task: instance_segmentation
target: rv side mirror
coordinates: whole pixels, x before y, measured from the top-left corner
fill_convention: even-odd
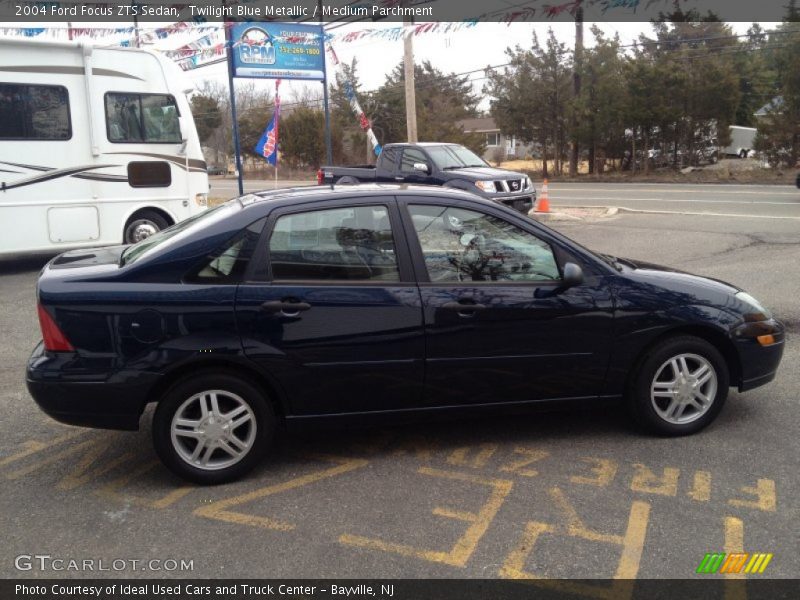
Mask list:
[[[583,283],[584,277],[581,267],[575,263],[569,262],[564,265],[563,274],[563,282],[562,289],[574,287]]]
[[[414,163],[413,168],[416,171],[421,172],[427,174],[429,174],[429,169],[428,164],[420,162],[416,162],[418,163]]]

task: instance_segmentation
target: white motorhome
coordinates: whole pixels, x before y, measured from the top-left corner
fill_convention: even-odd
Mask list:
[[[183,73],[168,59],[146,50],[93,46],[79,43],[0,39],[0,254],[46,251],[58,252],[71,248],[135,242],[205,209],[209,190],[207,170],[183,84]]]

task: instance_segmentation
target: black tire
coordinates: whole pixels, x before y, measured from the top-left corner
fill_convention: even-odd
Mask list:
[[[680,436],[693,434],[703,429],[715,419],[722,409],[727,398],[729,386],[729,374],[726,362],[721,353],[712,344],[698,337],[684,335],[664,339],[646,352],[639,362],[626,395],[627,405],[634,419],[641,427],[655,434],[666,436]],[[657,405],[663,411],[670,400],[666,398],[657,400],[651,397],[652,386],[657,375],[670,359],[684,354],[702,357],[712,366],[716,377],[715,393],[710,396],[710,406],[702,413],[693,406],[684,408],[689,411],[685,418],[695,418],[686,422],[677,423],[667,420],[656,409]],[[673,371],[661,371],[662,376]],[[695,359],[689,359],[690,363]]]
[[[745,159],[747,158],[749,153],[748,150],[744,149],[740,151],[739,156],[740,159]]]
[[[137,237],[137,228],[144,226],[153,230],[151,234],[160,231],[169,227],[171,223],[161,214],[151,210],[144,210],[133,215],[125,225],[123,233],[123,244],[130,244],[146,238]]]
[[[164,464],[174,473],[180,477],[195,483],[205,485],[221,484],[238,479],[253,469],[263,458],[274,436],[276,420],[272,406],[259,386],[245,378],[223,371],[212,371],[182,380],[168,390],[158,404],[153,421],[153,440],[156,453]],[[180,442],[173,442],[172,424],[177,412],[194,397],[202,392],[211,390],[224,392],[219,395],[220,408],[226,399],[225,394],[231,394],[241,400],[252,410],[254,429],[251,443],[240,459],[230,466],[204,467],[192,464],[180,453],[192,450],[193,438],[176,437]],[[234,459],[218,445],[209,457],[217,456],[219,460]],[[250,421],[236,429],[240,433],[243,426],[249,435]],[[181,448],[176,447],[176,443],[181,444]]]

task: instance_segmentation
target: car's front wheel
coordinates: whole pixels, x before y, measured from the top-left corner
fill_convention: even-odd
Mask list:
[[[239,478],[252,469],[264,455],[273,436],[275,425],[275,418],[271,406],[258,386],[237,376],[222,372],[213,372],[184,380],[172,387],[160,401],[154,416],[153,435],[155,450],[164,464],[178,476],[199,484],[219,484]]]
[[[692,336],[680,336],[664,340],[652,348],[642,359],[628,392],[628,404],[637,421],[652,432],[662,435],[675,436],[692,434],[704,428],[714,420],[721,410],[727,397],[729,384],[729,372],[724,358],[714,346],[705,340]]]

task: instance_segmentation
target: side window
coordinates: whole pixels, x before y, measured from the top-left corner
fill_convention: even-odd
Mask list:
[[[394,148],[383,149],[380,156],[380,160],[381,168],[394,172],[396,163],[397,155],[397,150]]]
[[[269,242],[269,257],[273,280],[366,281],[400,281],[399,272],[388,212],[386,206],[359,206],[299,213],[282,216],[277,220]]]
[[[196,268],[183,279],[190,283],[211,283],[218,284],[241,282],[265,224],[266,219],[260,219],[243,230],[210,255]]]
[[[168,162],[162,161],[134,161],[128,163],[127,169],[128,175],[128,182],[131,187],[169,187],[171,184],[171,168]]]
[[[561,278],[553,251],[549,244],[514,225],[494,216],[460,208],[426,205],[411,205],[409,209],[431,282],[504,281],[518,282],[535,281],[552,281]]]
[[[0,140],[68,140],[72,137],[68,91],[64,86],[8,84],[0,82]]]
[[[106,128],[109,141],[119,143],[180,143],[182,139],[178,120],[179,114],[174,98],[165,94],[144,94],[108,92],[105,96]]]
[[[400,167],[401,172],[406,173],[416,173],[414,166],[415,163],[421,163],[428,164],[428,160],[425,154],[421,150],[414,148],[404,149]]]

